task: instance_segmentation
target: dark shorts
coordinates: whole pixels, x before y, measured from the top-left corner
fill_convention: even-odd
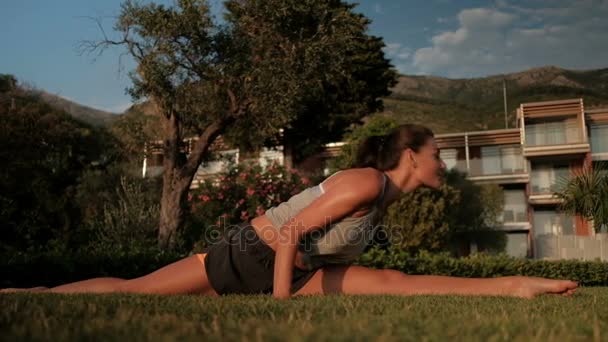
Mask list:
[[[254,228],[248,223],[243,223],[227,231],[224,237],[206,248],[205,267],[210,284],[219,295],[230,294],[270,294],[273,290],[274,267],[275,253],[257,234]],[[293,294],[306,284],[317,270],[304,271],[294,266],[291,293]]]

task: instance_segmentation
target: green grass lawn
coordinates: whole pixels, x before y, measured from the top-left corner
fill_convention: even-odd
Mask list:
[[[447,340],[486,341],[570,341],[574,340],[595,341],[608,340],[608,288],[582,288],[572,297],[544,296],[531,300],[508,298],[437,296],[404,297],[386,296],[337,296],[297,298],[282,302],[274,300],[268,296],[232,296],[217,298],[194,296],[88,295],[10,294],[0,295],[0,340],[133,340],[242,340],[251,341],[274,340],[382,340],[443,341]]]

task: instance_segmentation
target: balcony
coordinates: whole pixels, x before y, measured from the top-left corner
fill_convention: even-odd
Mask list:
[[[454,168],[462,172],[467,173],[470,180],[480,183],[497,183],[501,184],[514,183],[527,183],[529,178],[526,168],[526,163],[522,153],[519,129],[504,129],[500,130],[437,135],[436,140],[440,149],[441,157],[444,161],[448,169]]]
[[[520,123],[524,133],[522,141],[524,157],[532,157],[571,154],[581,154],[589,152],[590,148],[585,127],[585,118],[583,114],[582,99],[522,104],[518,112]]]
[[[531,173],[530,190],[529,203],[534,204],[557,204],[561,202],[554,194],[556,191],[560,191],[565,181],[570,176],[569,165],[534,164],[533,163]]]
[[[543,122],[534,123],[526,125],[525,130],[524,156],[529,157],[568,154],[578,154],[590,152],[590,145],[586,140],[586,136],[583,129],[573,121],[569,120],[563,120],[563,121]]]

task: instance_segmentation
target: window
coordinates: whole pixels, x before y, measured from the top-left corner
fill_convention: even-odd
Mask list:
[[[465,156],[465,152],[464,148],[446,148],[440,150],[440,156],[446,165],[446,169],[451,169],[455,168],[462,172],[466,172],[467,170]]]
[[[201,175],[205,175],[214,174],[224,171],[231,163],[237,163],[239,159],[239,152],[238,148],[233,150],[229,150],[218,152],[213,160],[205,161],[199,166],[197,173]]]
[[[547,194],[559,190],[559,187],[563,180],[569,177],[569,167],[566,165],[536,164],[532,166],[531,179],[532,193],[539,194]]]
[[[597,154],[604,153],[608,154],[608,124],[603,124],[599,125],[591,125],[589,134],[590,136],[590,140],[591,150],[593,154]]]
[[[501,174],[501,165],[500,146],[485,146],[481,148],[481,161],[482,169],[481,174],[485,175]]]
[[[520,146],[502,146],[501,149],[501,158],[502,168],[501,172],[504,174],[515,173],[519,173],[524,171],[524,160]]]
[[[510,256],[523,258],[527,256],[528,250],[528,232],[511,232],[506,235],[507,239],[506,248],[505,252]]]
[[[547,234],[560,235],[573,235],[575,232],[573,218],[562,213],[558,213],[554,210],[536,210],[534,213],[533,226],[534,234],[535,236]]]
[[[581,131],[577,123],[577,118],[571,118],[559,121],[541,122],[526,124],[525,131],[526,144],[531,146],[546,145],[559,145],[563,144],[581,142]]]
[[[510,223],[519,223],[528,222],[527,211],[527,204],[525,192],[524,190],[504,190],[504,202],[503,223],[507,224]]]
[[[471,175],[475,176],[486,175],[493,175],[510,174],[523,172],[524,158],[523,158],[520,146],[510,145],[504,146],[497,145],[493,146],[471,147],[471,158],[470,162],[471,166]]]

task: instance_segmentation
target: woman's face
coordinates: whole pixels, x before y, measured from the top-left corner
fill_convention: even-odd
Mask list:
[[[415,166],[413,169],[414,175],[423,185],[431,188],[438,189],[443,184],[445,171],[446,171],[446,166],[439,156],[440,152],[434,138],[429,138],[426,144],[421,147],[417,153],[413,151],[412,156],[415,162]]]

